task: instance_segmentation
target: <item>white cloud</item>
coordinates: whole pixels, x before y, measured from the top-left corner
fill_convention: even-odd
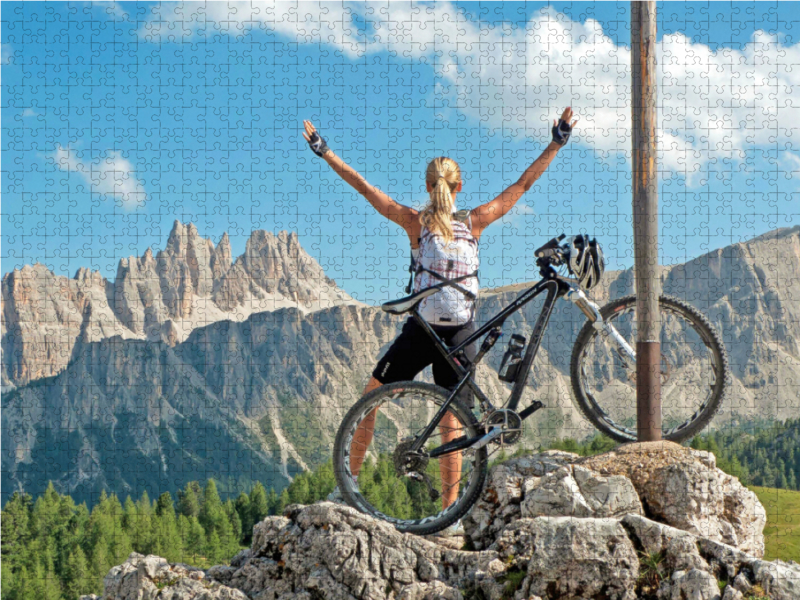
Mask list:
[[[787,151],[781,152],[781,159],[787,173],[787,178],[791,179],[795,177],[800,178],[800,155]]]
[[[536,213],[535,209],[529,205],[523,202],[518,202],[514,207],[513,211],[518,215],[535,215]]]
[[[595,19],[577,22],[547,6],[522,26],[494,23],[492,27],[468,19],[464,11],[447,2],[426,5],[406,3],[249,2],[163,3],[154,8],[152,16],[139,31],[142,37],[158,43],[224,32],[238,37],[262,28],[299,43],[325,44],[354,60],[370,53],[389,52],[400,59],[424,59],[435,67],[442,80],[436,92],[445,95],[458,110],[490,128],[512,129],[515,136],[546,140],[552,119],[569,105],[581,119],[571,143],[588,146],[610,162],[618,152],[630,156],[630,49],[615,44]],[[783,38],[758,30],[743,48],[714,50],[679,33],[665,35],[656,48],[659,116],[659,169],[685,176],[690,187],[703,183],[710,168],[724,160],[748,161],[747,150],[766,145],[791,144],[792,135],[800,138],[800,101],[800,68],[800,44],[782,45]],[[355,14],[366,22],[366,27],[352,20]]]
[[[83,155],[89,152],[59,147],[50,157],[60,170],[78,173],[90,187],[92,193],[101,195],[107,199],[114,198],[121,202],[122,206],[127,209],[134,209],[143,204],[147,198],[143,187],[136,177],[133,165],[116,150],[109,151],[105,157],[98,156],[89,160],[84,160]]]
[[[120,20],[126,20],[129,16],[125,9],[118,3],[114,1],[108,1],[96,0],[91,3],[93,7],[101,9],[107,14],[115,17]]]
[[[41,113],[38,113],[32,109],[30,108],[26,108],[25,110],[24,108],[22,115],[24,117],[28,117],[37,116]]]
[[[9,64],[14,53],[13,49],[11,45],[3,42],[0,46],[0,64],[4,65]]]

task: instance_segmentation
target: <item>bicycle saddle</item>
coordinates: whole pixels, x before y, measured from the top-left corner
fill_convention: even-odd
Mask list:
[[[436,293],[442,288],[442,285],[436,285],[417,292],[409,296],[388,302],[381,305],[382,310],[391,314],[402,314],[413,310],[423,299]]]

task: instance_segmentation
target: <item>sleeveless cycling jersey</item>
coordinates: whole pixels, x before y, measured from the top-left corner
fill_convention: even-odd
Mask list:
[[[454,326],[462,326],[472,320],[479,287],[477,275],[479,265],[478,244],[471,232],[471,219],[467,210],[453,215],[452,225],[454,238],[451,242],[446,242],[442,237],[423,226],[419,241],[419,249],[415,254],[412,250],[412,264],[411,269],[414,274],[414,293],[443,283],[442,290],[423,300],[419,308],[420,315],[431,325]]]

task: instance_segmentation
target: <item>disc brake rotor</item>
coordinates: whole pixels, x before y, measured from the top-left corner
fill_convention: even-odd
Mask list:
[[[397,446],[393,454],[393,463],[397,477],[403,477],[412,472],[421,473],[425,473],[429,458],[416,452],[412,452],[411,448],[414,442],[413,438],[400,442]]]

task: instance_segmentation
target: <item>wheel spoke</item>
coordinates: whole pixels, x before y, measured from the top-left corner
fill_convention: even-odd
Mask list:
[[[426,383],[385,385],[359,401],[360,410],[353,409],[347,416],[337,437],[335,457],[342,457],[336,464],[337,481],[348,489],[342,491],[346,500],[359,509],[394,523],[399,529],[417,532],[432,531],[443,528],[468,509],[475,500],[485,477],[486,451],[457,450],[437,458],[429,458],[430,451],[462,436],[477,437],[477,425],[471,411],[453,401],[441,422],[433,431],[420,452],[412,452],[413,442],[431,421],[448,396],[444,390]],[[371,427],[368,448],[358,447],[353,441],[364,427]],[[363,425],[377,407],[377,416],[372,424]],[[358,471],[357,483],[350,477]]]
[[[661,358],[660,375],[662,387],[662,438],[677,441],[682,440],[708,421],[720,403],[726,379],[726,361],[724,350],[705,319],[688,306],[678,301],[661,299]],[[572,377],[578,376],[579,381],[573,381],[576,399],[585,415],[607,434],[620,441],[636,440],[636,365],[627,363],[612,337],[603,335],[592,329],[579,336],[580,349],[576,347],[575,360],[579,361]],[[615,310],[603,309],[604,318],[633,346],[637,337],[635,299],[626,299],[630,306]]]

